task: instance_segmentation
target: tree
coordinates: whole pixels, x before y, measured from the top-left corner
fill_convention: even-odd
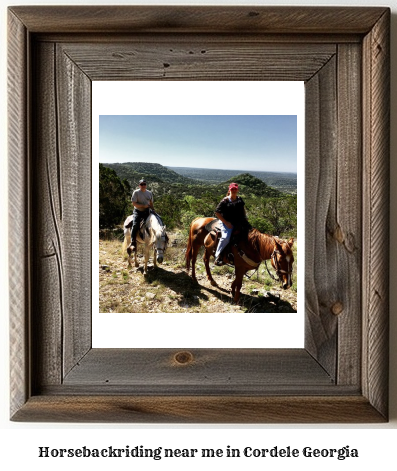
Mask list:
[[[171,194],[166,194],[161,197],[155,201],[155,208],[156,212],[160,215],[165,225],[170,229],[172,229],[180,225],[181,217],[181,201]]]
[[[220,197],[213,193],[208,191],[203,194],[201,198],[193,197],[195,196],[189,195],[185,196],[183,202],[183,207],[190,212],[195,214],[199,217],[214,217],[214,213],[215,209],[219,202]]]
[[[246,199],[246,208],[249,221],[253,226],[262,232],[272,235],[277,235],[281,237],[296,237],[297,233],[297,196],[284,194],[284,196],[271,198],[264,197],[258,198],[251,197]]]
[[[105,228],[110,229],[117,225],[121,224],[127,215],[131,213],[131,189],[127,180],[120,180],[115,171],[100,164],[99,165],[99,225],[101,229]]]
[[[287,236],[292,236],[296,237],[297,225],[297,200],[296,196],[286,196],[281,198],[266,198],[262,200],[263,217],[271,223],[273,227],[272,235]]]

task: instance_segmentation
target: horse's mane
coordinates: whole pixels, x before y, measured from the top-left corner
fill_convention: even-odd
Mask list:
[[[155,212],[151,212],[151,216],[152,214],[156,219],[161,227],[164,227],[164,224],[160,216]]]
[[[253,227],[248,233],[248,241],[253,247],[260,255],[262,259],[266,258],[266,254],[273,246],[274,240],[273,236],[261,233],[260,231]]]
[[[156,219],[160,226],[163,233],[163,235],[165,238],[166,246],[167,246],[169,242],[169,238],[168,235],[165,230],[165,226],[160,216],[155,212],[151,212],[151,216],[152,214]]]

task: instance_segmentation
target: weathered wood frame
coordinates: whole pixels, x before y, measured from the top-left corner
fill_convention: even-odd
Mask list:
[[[238,422],[242,423],[383,422],[388,418],[388,298],[389,94],[389,8],[216,7],[91,7],[9,7],[9,123],[11,363],[11,420],[19,421],[130,422]],[[91,252],[90,248],[91,110],[91,80],[305,80],[306,86],[306,327],[304,350],[187,350],[183,342],[174,349],[91,349]]]

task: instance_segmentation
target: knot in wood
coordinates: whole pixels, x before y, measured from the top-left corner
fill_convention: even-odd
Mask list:
[[[190,352],[186,351],[182,351],[175,354],[174,359],[177,363],[182,364],[187,364],[192,362],[194,357],[193,356]]]
[[[333,235],[336,240],[341,244],[344,242],[344,234],[341,227],[338,225],[335,230]]]
[[[343,310],[343,304],[340,302],[335,302],[331,308],[332,313],[337,316],[341,314]]]

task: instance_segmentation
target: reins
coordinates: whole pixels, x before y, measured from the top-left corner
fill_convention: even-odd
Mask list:
[[[280,252],[276,250],[274,250],[271,256],[271,260],[273,261],[278,278],[277,280],[269,270],[267,265],[267,261],[265,259],[265,263],[266,269],[270,277],[275,281],[283,282],[282,281],[280,274],[289,274],[291,277],[291,283],[292,281],[292,275],[293,271],[292,269],[287,271],[280,269],[278,263],[276,254],[280,254]],[[288,261],[288,269],[290,264]]]
[[[280,278],[279,275],[277,280],[272,273],[270,271],[267,265],[267,260],[265,260],[265,266],[268,273],[271,278],[275,281],[280,281]]]
[[[271,255],[271,259],[275,268],[278,279],[274,277],[274,276],[270,271],[267,265],[267,261],[268,260],[264,259],[266,269],[270,277],[275,281],[282,282],[281,274],[290,275],[292,283],[292,275],[293,271],[290,267],[290,263],[288,260],[288,271],[281,269],[278,262],[277,258],[277,254],[282,255],[278,250],[274,249]],[[233,244],[236,248],[238,253],[243,260],[254,269],[254,272],[249,276],[245,274],[249,279],[253,276],[258,269],[262,260],[259,263],[252,260],[239,248],[237,244]]]
[[[265,266],[267,271],[269,275],[274,281],[278,282],[282,282],[281,274],[285,274],[290,275],[292,283],[292,277],[293,269],[290,269],[290,263],[291,262],[287,261],[288,265],[288,269],[287,271],[280,268],[277,258],[277,254],[282,255],[278,250],[274,249],[271,255],[270,259],[272,260],[278,279],[271,273],[267,265],[267,259],[263,259],[258,262],[256,262],[250,259],[240,247],[239,249],[238,243],[233,244],[236,249],[238,254],[244,261],[246,263],[252,267],[250,270],[254,270],[250,276],[245,273],[244,275],[249,279],[257,272],[262,261],[265,261]],[[224,265],[234,266],[231,264],[226,264]]]

